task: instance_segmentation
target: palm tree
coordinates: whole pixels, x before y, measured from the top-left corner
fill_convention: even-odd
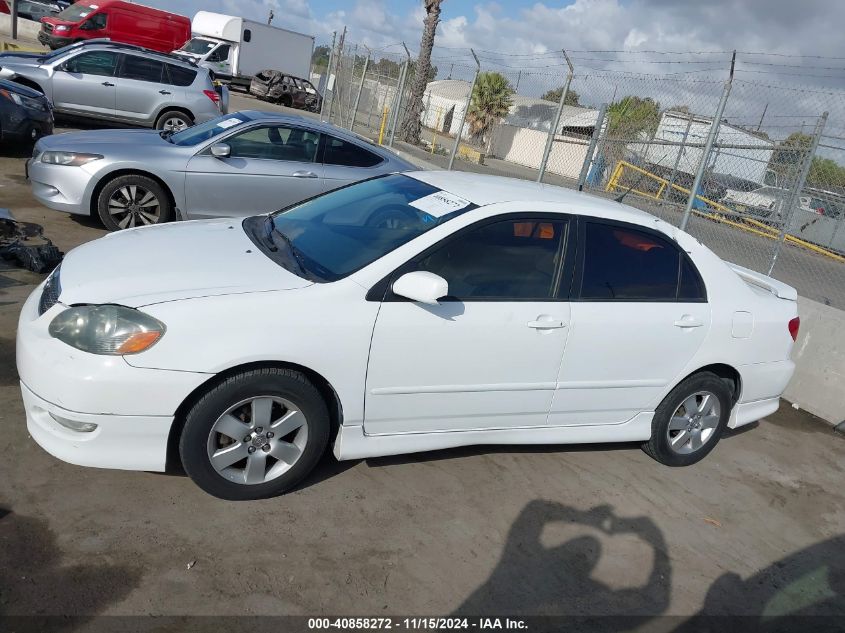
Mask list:
[[[488,154],[492,140],[491,127],[507,115],[513,103],[512,97],[514,90],[507,78],[497,72],[485,71],[478,74],[467,115],[471,137],[480,144],[484,143],[486,137],[486,149]]]
[[[431,58],[436,28],[440,18],[442,0],[423,0],[426,12],[426,16],[424,20],[424,29],[421,40],[420,51],[416,64],[411,93],[401,131],[402,138],[407,142],[415,144],[420,144],[421,128],[421,123],[420,119],[423,106],[423,97],[429,77]]]

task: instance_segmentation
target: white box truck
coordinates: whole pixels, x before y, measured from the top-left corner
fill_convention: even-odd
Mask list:
[[[242,18],[199,10],[192,20],[192,38],[173,53],[193,60],[199,65],[211,69],[218,79],[248,86],[252,77],[263,69],[272,69],[297,77],[308,79],[314,45],[314,37]]]

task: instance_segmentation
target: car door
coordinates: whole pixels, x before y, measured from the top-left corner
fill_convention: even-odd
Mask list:
[[[327,191],[358,181],[371,177],[380,173],[376,167],[384,162],[383,158],[356,143],[329,135],[324,135],[325,139],[324,144],[323,157],[325,186]]]
[[[568,300],[558,298],[558,287],[566,287],[568,219],[561,215],[518,215],[475,224],[432,248],[392,275],[394,280],[408,270],[424,270],[440,275],[449,283],[449,296],[433,306],[416,303],[388,293],[380,309],[374,329],[366,381],[364,429],[368,435],[545,426],[566,341],[570,316]]]
[[[195,155],[188,163],[186,177],[186,196],[189,216],[193,218],[244,216],[273,211],[323,192],[322,166],[315,161],[319,144],[319,134],[303,127],[280,124],[265,124],[250,128],[218,141],[229,146],[231,155],[220,158],[212,156],[209,148]]]
[[[628,420],[639,412],[653,410],[668,387],[676,383],[705,340],[710,324],[710,310],[702,280],[690,259],[673,241],[661,233],[635,225],[596,219],[582,219],[580,223],[578,263],[572,292],[571,329],[549,418],[550,425],[620,424]]]
[[[151,120],[161,104],[172,101],[174,91],[178,90],[175,86],[165,85],[168,80],[164,63],[158,60],[131,54],[123,54],[118,67],[116,93],[116,115],[128,121],[137,123]]]
[[[100,115],[110,118],[115,116],[116,92],[116,82],[115,73],[119,55],[112,51],[89,51],[80,53],[65,61],[57,68],[52,79],[53,101],[56,110],[90,115]]]
[[[208,56],[205,61],[208,63],[204,64],[211,69],[217,74],[226,77],[231,76],[231,62],[230,58],[231,44],[219,44]]]

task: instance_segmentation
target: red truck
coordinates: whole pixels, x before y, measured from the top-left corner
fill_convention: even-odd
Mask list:
[[[53,49],[86,39],[108,38],[112,41],[136,45],[162,52],[170,52],[180,47],[191,38],[191,23],[188,17],[121,0],[81,0],[69,6],[54,17],[41,18],[42,26],[37,40]]]

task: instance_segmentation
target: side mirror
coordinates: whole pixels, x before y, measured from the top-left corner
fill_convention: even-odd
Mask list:
[[[231,156],[231,149],[229,145],[224,143],[217,143],[212,145],[210,149],[212,156],[219,158],[225,158]]]
[[[395,294],[421,303],[432,305],[439,305],[438,299],[448,295],[448,281],[433,273],[424,271],[414,271],[402,275],[393,285],[392,289]]]

